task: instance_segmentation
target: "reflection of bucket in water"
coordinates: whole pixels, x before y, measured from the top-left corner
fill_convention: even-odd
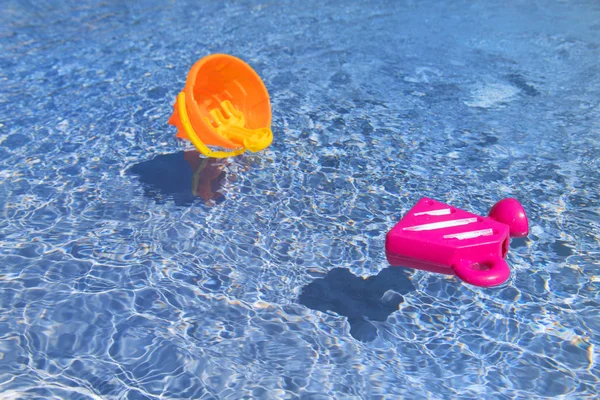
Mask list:
[[[219,158],[234,156],[249,150],[255,152],[265,149],[272,143],[271,118],[271,109],[268,91],[258,74],[246,63],[235,57],[223,54],[215,54],[203,58],[196,63],[189,72],[184,90],[178,95],[169,123],[178,127],[177,136],[191,141],[204,156]],[[213,151],[207,146],[218,146],[232,151]]]
[[[188,206],[194,204],[198,197],[202,198],[206,203],[224,201],[225,195],[222,191],[224,185],[228,182],[235,180],[235,174],[228,174],[226,168],[230,162],[223,159],[201,158],[196,150],[158,155],[153,158],[131,166],[127,172],[137,177],[142,186],[145,196],[154,200],[159,203],[170,200],[179,206]]]
[[[199,197],[206,201],[224,199],[223,194],[219,192],[226,180],[227,175],[223,168],[228,164],[225,161],[205,158],[201,159],[197,151],[186,151],[183,156],[192,169],[192,195]]]

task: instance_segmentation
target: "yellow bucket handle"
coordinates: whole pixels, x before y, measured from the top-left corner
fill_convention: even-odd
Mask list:
[[[185,93],[181,92],[178,96],[179,116],[186,134],[197,149],[204,155],[208,157],[219,158],[223,158],[232,157],[244,153],[247,149],[244,147],[231,151],[212,151],[205,145],[197,135],[192,126],[188,117],[185,100]]]

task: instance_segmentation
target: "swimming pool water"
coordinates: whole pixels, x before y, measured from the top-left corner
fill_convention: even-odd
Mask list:
[[[600,330],[599,273],[600,2],[592,1],[459,1],[291,2],[206,2],[30,1],[4,0],[0,17],[0,397],[10,399],[240,399],[244,398],[333,399],[472,399],[597,398],[599,383],[598,334]],[[498,288],[482,289],[462,284],[455,278],[388,266],[384,252],[384,235],[422,195],[483,215],[500,198],[517,197],[524,205],[532,226],[528,238],[512,241],[508,258],[512,280]],[[202,160],[189,144],[176,140],[167,120],[192,63],[215,51],[237,55],[253,66],[264,80],[272,96],[274,144],[264,152],[223,160]]]

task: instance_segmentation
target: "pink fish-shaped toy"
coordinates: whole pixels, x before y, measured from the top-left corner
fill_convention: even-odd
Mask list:
[[[401,266],[420,269],[432,272],[455,275],[468,284],[484,287],[498,286],[510,278],[510,270],[505,260],[509,247],[510,237],[522,237],[528,234],[528,221],[522,205],[515,199],[509,198],[496,203],[487,217],[482,217],[428,198],[422,198],[386,235],[386,256],[391,266]]]

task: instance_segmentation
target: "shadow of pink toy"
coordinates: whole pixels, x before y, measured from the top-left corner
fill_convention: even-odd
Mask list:
[[[477,286],[488,287],[499,285],[507,281],[510,276],[510,270],[505,260],[509,247],[510,237],[522,237],[528,235],[528,221],[523,207],[516,199],[508,198],[496,203],[490,211],[488,217],[481,217],[428,198],[422,198],[394,227],[386,236],[386,256],[391,266],[402,266],[420,269],[432,272],[455,275],[466,283]]]

